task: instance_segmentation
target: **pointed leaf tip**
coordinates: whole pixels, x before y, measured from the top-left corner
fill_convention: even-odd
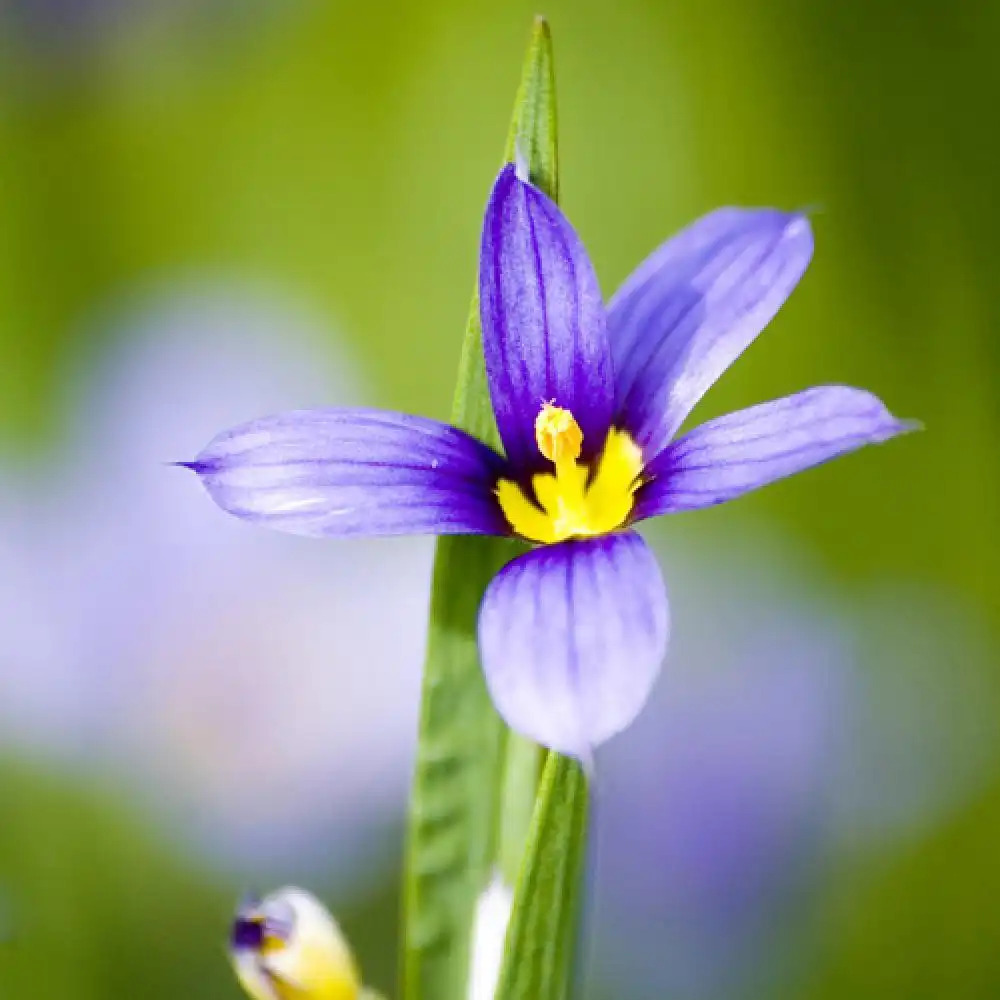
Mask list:
[[[557,127],[553,51],[551,35],[547,21],[542,17],[535,18],[524,63],[504,159],[519,164],[519,177],[523,172],[522,168],[527,168],[526,178],[554,200],[558,198],[557,161]]]

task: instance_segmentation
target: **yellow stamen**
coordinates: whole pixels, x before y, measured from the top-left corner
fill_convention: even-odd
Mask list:
[[[539,450],[544,457],[555,465],[557,469],[572,467],[582,450],[583,434],[577,422],[570,411],[547,402],[543,404],[535,422],[535,434]]]
[[[535,432],[540,453],[556,467],[554,473],[538,473],[530,480],[533,497],[514,481],[500,480],[496,489],[497,497],[508,521],[515,532],[528,540],[547,543],[608,533],[624,526],[632,509],[634,494],[641,482],[642,460],[641,450],[626,432],[612,428],[594,468],[578,460],[582,450],[583,434],[570,410],[545,403],[536,419]]]

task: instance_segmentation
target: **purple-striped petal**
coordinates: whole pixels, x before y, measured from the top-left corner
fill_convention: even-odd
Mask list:
[[[608,324],[616,381],[616,424],[630,431],[650,460],[667,444],[696,403],[775,315],[803,274],[812,255],[813,243],[809,222],[802,215],[782,213],[776,210],[723,208],[701,218],[653,252],[615,294],[608,307]]]
[[[551,402],[572,412],[583,432],[585,458],[600,451],[612,417],[613,381],[603,302],[594,270],[579,238],[556,204],[532,185],[518,178],[514,165],[506,165],[497,178],[486,209],[481,248],[479,284],[484,355],[490,391],[501,439],[512,463],[525,472],[544,466],[536,444],[533,424],[543,403]]]
[[[741,410],[703,424],[667,447],[646,471],[653,478],[639,493],[634,515],[637,519],[718,504],[866,445],[882,442],[917,426],[894,418],[879,399],[865,390],[841,386],[823,386]]]
[[[424,418],[366,409],[324,409],[289,412],[256,420],[219,434],[187,467],[196,471],[214,501],[231,515],[278,530],[302,535],[335,537],[410,534],[505,534],[509,531],[493,491],[504,461],[486,446],[455,428]]]
[[[590,539],[570,541],[533,550],[505,566],[487,589],[479,617],[479,643],[486,681],[498,711],[512,728],[552,749],[587,760],[593,748],[628,726],[639,713],[649,694],[663,659],[668,635],[668,607],[664,583],[654,555],[637,533],[629,532]]]

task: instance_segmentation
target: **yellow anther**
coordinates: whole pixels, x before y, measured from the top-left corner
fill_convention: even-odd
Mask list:
[[[543,456],[557,466],[570,462],[575,462],[582,450],[583,433],[570,410],[545,402],[535,420],[535,434],[539,450]]]

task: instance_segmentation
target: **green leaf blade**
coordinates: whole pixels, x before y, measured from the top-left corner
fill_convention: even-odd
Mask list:
[[[450,537],[439,542],[435,562],[431,619],[410,823],[405,908],[404,996],[409,1000],[463,997],[471,943],[470,934],[476,898],[490,871],[492,858],[492,824],[496,806],[496,778],[504,741],[503,726],[492,707],[479,671],[474,629],[481,590],[504,559],[495,544],[464,546]],[[467,582],[460,592],[452,585],[456,578]]]
[[[495,1000],[565,1000],[569,996],[578,919],[580,880],[585,854],[588,805],[587,777],[577,761],[552,752],[547,757],[522,868],[515,893]]]
[[[520,544],[508,539],[445,537],[437,541],[416,765],[412,792],[404,889],[403,996],[406,1000],[465,1000],[476,902],[488,881],[499,851],[508,857],[513,849],[498,844],[523,845],[537,782],[538,750],[519,744],[511,756],[507,755],[508,732],[491,705],[481,672],[476,639],[479,602],[486,587],[500,567],[523,550]],[[557,188],[555,95],[551,43],[547,25],[539,18],[532,33],[507,142],[505,160],[513,160],[516,151],[526,159],[532,180],[554,197]],[[452,423],[500,450],[500,443],[492,411],[484,366],[478,300],[474,293],[464,341],[452,414]],[[499,809],[502,795],[517,796],[519,808],[509,812]]]
[[[512,731],[508,731],[504,751],[504,766],[500,815],[498,821],[497,866],[505,884],[513,888],[519,874],[535,807],[537,791],[543,763],[544,752],[538,744]]]
[[[558,128],[553,49],[550,29],[544,18],[538,17],[535,22],[515,103],[515,108],[505,150],[505,162],[514,162],[518,151],[528,165],[531,181],[554,200],[558,201]]]

